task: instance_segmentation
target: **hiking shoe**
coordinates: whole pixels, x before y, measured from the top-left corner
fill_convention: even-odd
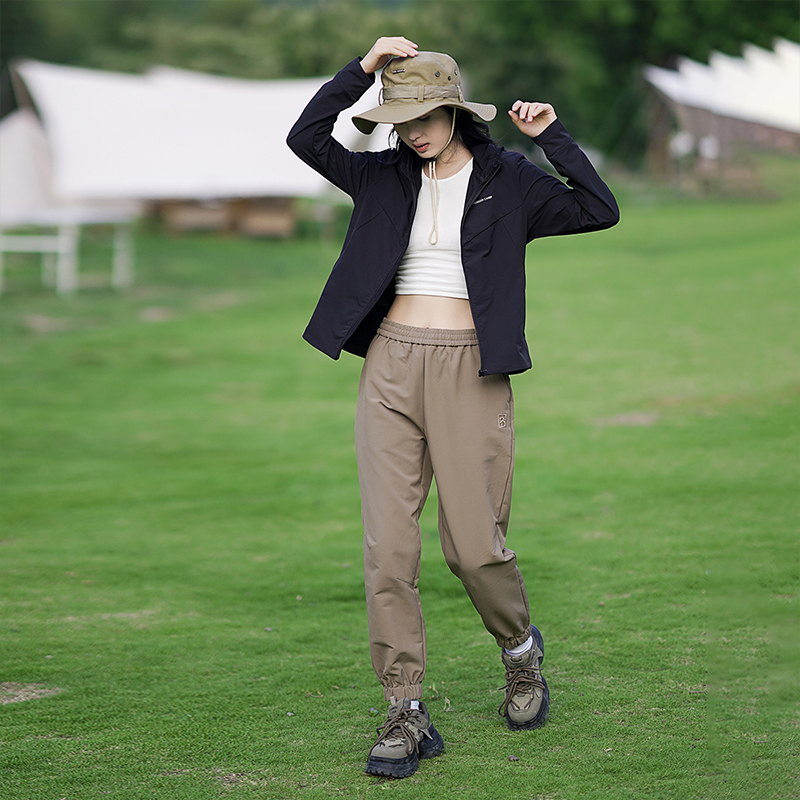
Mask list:
[[[542,635],[536,627],[532,625],[531,630],[533,641],[531,649],[522,655],[514,656],[502,651],[502,659],[506,672],[505,699],[498,710],[498,714],[505,717],[509,729],[518,730],[538,728],[545,723],[549,707],[549,691],[545,680],[541,673],[541,666],[544,656],[544,647]]]
[[[386,723],[378,729],[379,736],[370,750],[365,773],[400,778],[409,776],[417,771],[420,759],[431,758],[443,752],[444,744],[442,738],[431,723],[429,715],[424,703],[420,702],[418,710],[411,707],[411,702],[407,697],[400,701],[393,701],[389,709]]]

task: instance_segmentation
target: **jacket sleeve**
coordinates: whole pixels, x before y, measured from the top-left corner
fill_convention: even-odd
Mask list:
[[[354,153],[346,148],[332,137],[332,131],[339,113],[353,105],[374,82],[374,75],[367,75],[360,66],[360,59],[355,59],[322,87],[311,100],[288,134],[287,144],[295,154],[329,181],[353,198],[359,193],[374,158],[362,153]]]
[[[533,140],[542,148],[547,158],[559,173],[568,180],[566,184],[520,157],[524,163],[519,174],[528,212],[528,240],[548,236],[600,230],[612,227],[619,221],[619,208],[613,195],[558,118]]]

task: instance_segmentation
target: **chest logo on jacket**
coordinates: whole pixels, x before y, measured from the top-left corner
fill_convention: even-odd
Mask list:
[[[481,198],[479,199],[472,205],[477,205],[490,200],[494,198],[493,197],[492,195]]]

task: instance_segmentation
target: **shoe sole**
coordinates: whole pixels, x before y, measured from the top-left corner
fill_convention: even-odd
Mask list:
[[[531,720],[525,723],[515,723],[506,713],[505,717],[508,729],[513,731],[522,730],[531,730],[542,726],[546,721],[549,709],[549,688],[548,690],[546,679],[542,675],[542,680],[544,684],[543,702],[536,716]],[[533,625],[531,625],[531,634],[535,644],[542,654],[538,665],[540,669],[544,659],[544,644],[541,632]]]
[[[430,739],[425,738],[420,744],[418,750],[403,759],[388,759],[369,756],[364,773],[380,776],[399,778],[408,777],[417,771],[420,759],[432,758],[441,754],[444,749],[444,741],[432,724],[429,728]]]
[[[369,756],[364,773],[368,774],[387,777],[400,778],[411,776],[418,770],[419,762],[418,753],[414,752],[403,759],[386,759]]]
[[[432,725],[428,728],[431,739],[425,739],[420,743],[419,754],[419,759],[426,759],[435,757],[441,754],[444,749],[444,742],[441,736]]]

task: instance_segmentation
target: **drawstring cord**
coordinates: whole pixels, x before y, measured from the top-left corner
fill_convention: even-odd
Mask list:
[[[438,240],[438,218],[439,200],[440,198],[438,180],[436,174],[436,162],[438,156],[430,160],[431,197],[433,221],[433,226],[429,235],[428,240],[431,245],[437,244]],[[450,136],[445,146],[439,154],[443,153],[447,148],[453,139],[455,128],[455,121],[458,111],[454,107]]]
[[[430,162],[431,195],[433,222],[433,226],[429,235],[428,240],[431,245],[437,244],[438,240],[438,222],[439,190],[438,182],[436,174],[436,164],[435,159]]]

